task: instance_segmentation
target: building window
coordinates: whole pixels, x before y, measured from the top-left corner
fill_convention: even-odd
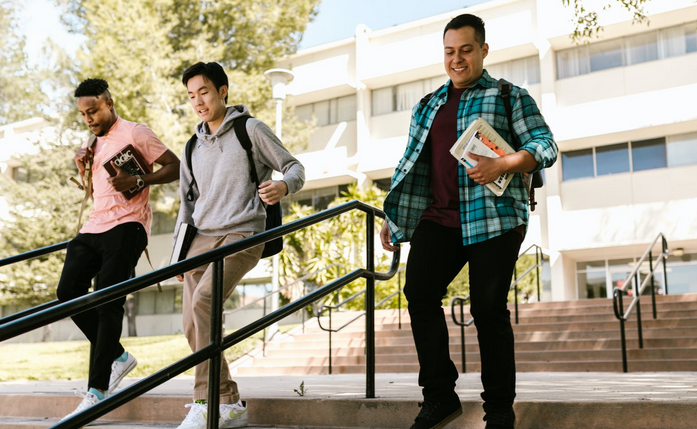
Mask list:
[[[434,91],[442,86],[446,81],[444,77],[438,77],[423,79],[394,86],[376,89],[372,90],[371,96],[372,102],[372,116],[376,116],[399,111],[410,110],[427,94]]]
[[[659,58],[658,51],[658,32],[650,32],[631,37],[626,38],[625,65],[631,65],[656,60]]]
[[[639,171],[666,167],[667,165],[666,147],[665,138],[659,138],[657,139],[653,139],[635,142],[632,142],[632,159],[633,171]]]
[[[314,189],[299,192],[282,199],[282,208],[284,213],[288,213],[290,209],[290,204],[297,203],[302,206],[311,207],[315,213],[327,209],[330,203],[332,202],[348,189],[348,185],[340,185],[338,186],[332,186],[324,188]]]
[[[178,288],[171,289],[165,289],[161,292],[153,291],[141,291],[136,294],[136,315],[142,315],[171,314],[182,312],[182,290]]]
[[[697,164],[697,133],[690,133],[681,135],[668,137],[667,142],[667,159],[669,167],[677,167],[687,165]]]
[[[697,22],[663,29],[572,48],[558,51],[556,55],[557,65],[557,79],[563,79],[611,68],[626,66],[697,52]]]
[[[697,133],[689,134],[616,144],[586,149],[562,152],[562,177],[564,181],[604,175],[631,172],[635,172],[652,169],[697,164]]]
[[[309,122],[313,116],[317,119],[316,125],[321,127],[338,123],[352,121],[356,119],[356,108],[357,104],[355,94],[346,96],[299,106],[295,107],[295,114],[299,121]]]
[[[588,52],[590,68],[590,72],[594,72],[611,68],[620,67],[623,65],[622,52],[622,39],[617,39],[588,45]]]
[[[596,148],[596,167],[598,176],[602,175],[630,172],[628,143],[622,143],[620,144],[611,145]]]
[[[562,152],[562,160],[563,180],[570,180],[594,176],[593,153],[593,149],[585,149],[581,150]]]
[[[529,57],[491,65],[486,67],[487,72],[494,78],[503,78],[511,82],[516,85],[523,87],[527,87],[534,84],[540,83],[540,64],[538,56]]]

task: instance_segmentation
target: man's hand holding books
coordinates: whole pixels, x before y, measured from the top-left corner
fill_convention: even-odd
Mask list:
[[[134,188],[137,188],[137,184],[136,177],[131,175],[127,172],[118,167],[114,162],[111,162],[112,167],[113,167],[117,174],[108,178],[108,182],[112,185],[115,190],[119,192],[126,192]]]
[[[493,158],[477,155],[469,151],[467,155],[478,163],[473,167],[466,168],[466,172],[470,178],[479,184],[484,185],[493,182],[506,172],[504,156],[497,158]]]

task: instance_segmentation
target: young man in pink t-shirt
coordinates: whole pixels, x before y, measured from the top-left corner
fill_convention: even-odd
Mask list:
[[[147,126],[122,119],[117,115],[107,82],[101,79],[86,79],[74,90],[78,109],[84,121],[97,137],[93,146],[88,148],[86,143],[77,152],[74,158],[84,183],[86,162],[91,158],[92,187],[91,192],[94,208],[78,234],[68,245],[65,263],[57,291],[59,301],[67,301],[87,294],[94,278],[94,291],[99,290],[130,279],[141,254],[147,245],[152,219],[152,212],[148,202],[150,185],[171,182],[179,178],[179,160]],[[63,419],[69,418],[107,397],[129,371],[136,367],[137,361],[120,344],[125,297],[71,317],[91,343],[88,387],[88,391],[77,409]],[[104,166],[114,155],[130,144],[139,153],[152,172],[154,162],[162,166],[159,170],[147,174],[133,176],[111,163],[117,174],[112,177]],[[140,192],[128,200],[123,193],[137,188]]]

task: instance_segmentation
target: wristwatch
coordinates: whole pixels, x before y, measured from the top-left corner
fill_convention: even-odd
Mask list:
[[[134,177],[136,178],[136,182],[138,189],[141,189],[145,187],[145,183],[141,176],[139,175],[135,175]]]

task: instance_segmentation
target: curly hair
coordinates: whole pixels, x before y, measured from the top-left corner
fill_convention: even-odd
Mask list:
[[[105,80],[97,78],[90,78],[81,82],[76,89],[74,93],[74,97],[93,96],[98,97],[106,92],[107,98],[110,98],[111,96],[108,90],[109,85]]]

